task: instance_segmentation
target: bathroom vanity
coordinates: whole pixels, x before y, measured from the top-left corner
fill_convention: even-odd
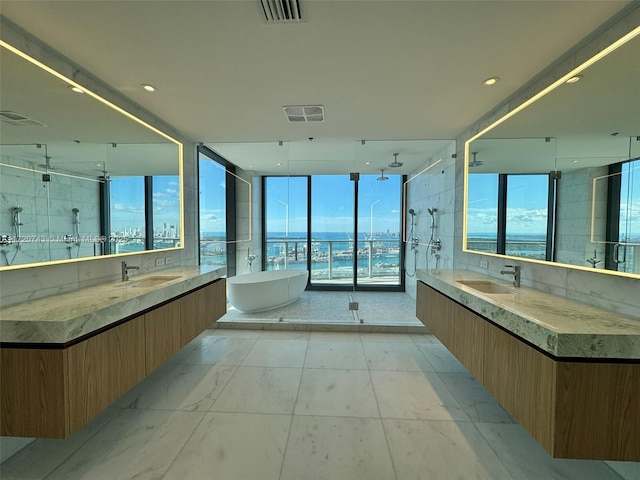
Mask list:
[[[202,266],[174,268],[150,275],[133,276],[128,282],[115,282],[83,289],[54,297],[41,299],[0,309],[0,338],[1,414],[0,435],[45,438],[65,438],[85,424],[221,317],[226,311],[225,269]]]
[[[567,458],[640,461],[640,320],[594,308],[528,288],[515,289],[508,283],[467,271],[444,271],[436,275],[418,271],[416,315],[522,426],[554,457]]]

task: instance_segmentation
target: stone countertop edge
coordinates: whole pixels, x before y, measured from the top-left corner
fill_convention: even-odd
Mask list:
[[[182,266],[130,277],[129,283],[133,285],[150,277],[167,276],[175,276],[179,277],[156,286],[144,287],[132,287],[119,281],[106,283],[55,296],[14,305],[0,309],[0,341],[5,344],[23,343],[28,344],[64,344],[137,314],[223,277],[226,273],[226,268],[209,266]]]
[[[484,280],[510,288],[510,283],[468,270],[448,270],[430,274],[424,269],[418,269],[417,279],[421,281],[506,330],[532,344],[556,358],[563,358],[629,360],[640,360],[640,320],[623,315],[589,306],[534,289],[524,287],[517,289],[515,295],[495,295],[480,292],[458,282],[458,280]]]

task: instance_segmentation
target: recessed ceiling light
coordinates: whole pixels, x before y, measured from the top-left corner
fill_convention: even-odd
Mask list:
[[[279,162],[278,163],[277,161],[276,166],[280,166],[283,164]]]
[[[372,162],[368,161],[364,163],[366,165],[370,165],[371,163]]]
[[[576,83],[582,79],[584,77],[581,75],[575,75],[564,82],[570,84]]]
[[[500,80],[499,77],[490,77],[483,81],[483,84],[486,86],[491,86],[496,84]]]
[[[575,164],[579,163],[581,161],[577,160],[572,160],[572,163]]]
[[[69,86],[69,87],[73,92],[78,93],[86,93],[79,87],[75,86],[71,85],[73,86]]]
[[[156,89],[153,85],[149,84],[141,84],[141,86],[145,91],[150,92],[155,92],[156,90]]]

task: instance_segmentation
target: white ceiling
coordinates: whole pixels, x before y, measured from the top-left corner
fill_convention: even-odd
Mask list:
[[[392,161],[395,151],[406,165],[395,172],[410,173],[452,139],[629,3],[625,1],[344,1],[300,0],[304,23],[283,25],[268,24],[262,19],[258,1],[57,1],[1,0],[0,13],[197,142],[205,143],[239,166],[261,173],[307,173],[376,172]],[[309,124],[287,123],[281,106],[298,104],[324,105],[326,122]],[[501,79],[497,85],[485,88],[481,81],[495,75]],[[152,95],[141,90],[141,83],[151,83],[159,89]]]

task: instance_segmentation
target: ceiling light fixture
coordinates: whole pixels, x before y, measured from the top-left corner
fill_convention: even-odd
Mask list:
[[[394,160],[393,162],[388,164],[389,167],[393,168],[397,168],[403,166],[403,162],[398,162],[397,158],[398,154],[399,153],[394,153],[393,156],[394,156]]]
[[[141,84],[141,86],[145,91],[150,92],[155,92],[157,88],[150,84]]]
[[[364,163],[366,165],[370,165],[371,163],[372,162],[368,161]]]
[[[490,77],[483,81],[483,84],[486,86],[491,86],[497,84],[500,79],[499,77]]]
[[[377,177],[376,181],[377,180],[380,181],[384,181],[388,180],[388,177],[384,176],[384,169],[381,169],[381,176]]]
[[[567,79],[565,83],[569,84],[573,84],[578,82],[584,77],[581,75],[576,75],[572,77],[568,79]]]
[[[79,87],[71,85],[69,88],[71,90],[75,93],[79,93],[81,94],[85,93],[84,90],[83,90]]]

